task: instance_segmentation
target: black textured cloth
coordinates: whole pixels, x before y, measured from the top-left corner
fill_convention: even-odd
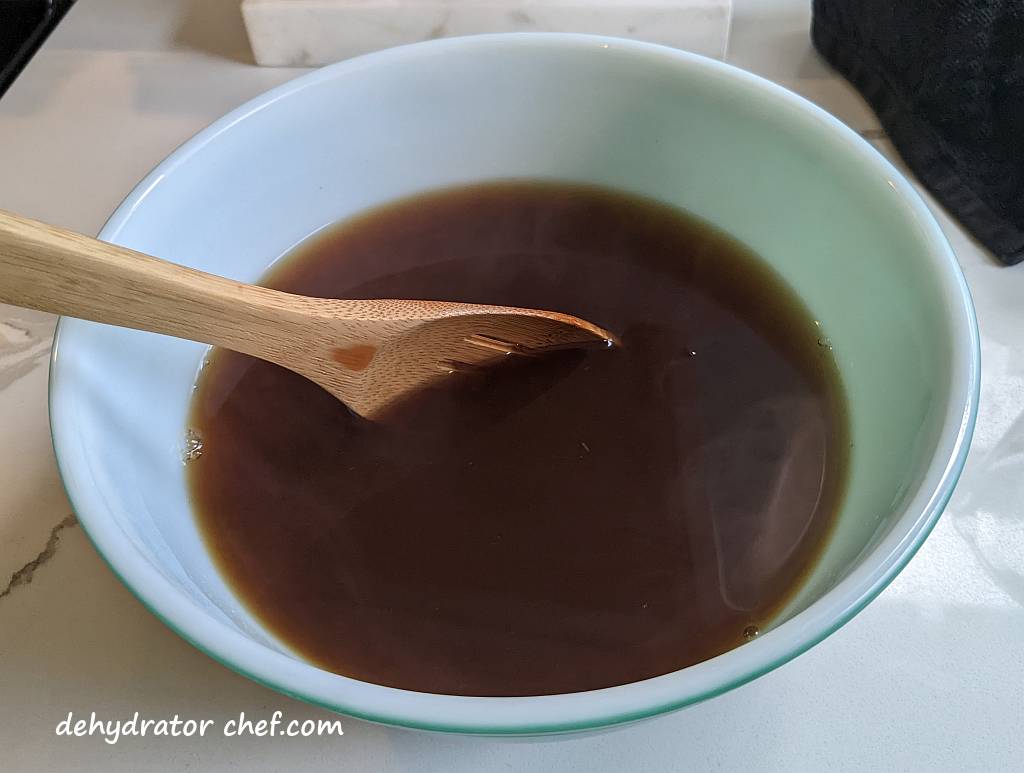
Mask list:
[[[1024,0],[815,0],[811,39],[823,57],[864,95],[904,160],[935,197],[1005,264],[1024,261]]]

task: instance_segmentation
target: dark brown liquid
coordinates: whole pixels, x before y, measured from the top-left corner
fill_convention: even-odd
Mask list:
[[[764,263],[730,238],[678,210],[608,191],[559,184],[509,183],[440,192],[385,207],[317,235],[274,269],[266,284],[292,292],[339,298],[428,298],[554,309],[579,315],[622,335],[622,348],[564,353],[501,367],[416,395],[379,424],[366,423],[313,384],[281,368],[219,350],[201,376],[191,418],[204,443],[203,455],[189,465],[194,504],[209,546],[238,594],[264,623],[294,650],[325,669],[375,683],[429,692],[471,695],[537,695],[608,687],[670,672],[740,645],[788,599],[823,547],[841,496],[847,431],[841,391],[830,352],[803,306]]]

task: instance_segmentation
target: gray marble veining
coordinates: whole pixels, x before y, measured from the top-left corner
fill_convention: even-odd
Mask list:
[[[4,389],[36,368],[44,365],[50,352],[56,317],[52,315],[0,306],[0,390]]]

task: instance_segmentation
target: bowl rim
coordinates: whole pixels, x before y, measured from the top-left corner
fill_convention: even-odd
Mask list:
[[[894,188],[931,261],[952,329],[950,391],[936,450],[915,496],[908,501],[894,531],[871,550],[872,561],[860,564],[842,581],[807,608],[750,644],[690,667],[639,682],[572,694],[503,698],[436,695],[380,686],[328,673],[259,644],[209,616],[136,552],[125,534],[108,520],[101,498],[73,482],[74,423],[65,419],[67,398],[75,386],[61,379],[63,342],[78,320],[59,319],[55,333],[49,372],[49,409],[52,441],[61,482],[86,534],[110,569],[147,609],[193,646],[229,668],[276,691],[323,708],[370,721],[416,729],[467,734],[514,735],[579,731],[628,722],[678,709],[721,694],[758,677],[795,658],[843,626],[883,590],[916,553],[942,513],[963,470],[977,416],[980,386],[980,346],[976,317],[967,284],[950,245],[927,205],[905,177],[863,138],[825,110],[781,86],[726,63],[661,45],[603,36],[568,33],[502,33],[427,41],[380,51],[337,63],[295,78],[252,99],[200,131],[168,155],[125,198],[100,231],[99,238],[116,243],[125,224],[160,182],[210,141],[274,102],[325,80],[345,77],[381,63],[407,62],[449,50],[539,48],[550,49],[613,49],[650,60],[653,66],[687,68],[737,87],[746,84],[824,126],[822,132]]]

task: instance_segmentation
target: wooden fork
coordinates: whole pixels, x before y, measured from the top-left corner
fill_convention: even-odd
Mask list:
[[[406,394],[457,372],[486,365],[508,356],[583,345],[612,346],[613,334],[583,319],[552,311],[422,300],[331,300],[289,294],[219,277],[12,214],[0,211],[0,302],[198,341],[245,353],[288,368],[318,384],[364,417],[374,418]]]

